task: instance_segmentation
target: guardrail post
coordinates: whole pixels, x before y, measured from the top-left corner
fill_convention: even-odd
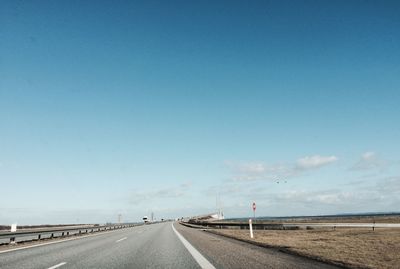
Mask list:
[[[50,238],[54,238],[54,233],[51,233],[51,234]]]
[[[15,244],[16,242],[15,241],[15,237],[11,237],[10,240],[10,244]]]
[[[38,240],[41,240],[41,234],[38,235]]]

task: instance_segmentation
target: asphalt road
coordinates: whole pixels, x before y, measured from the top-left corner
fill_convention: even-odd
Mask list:
[[[262,248],[245,243],[215,235],[199,230],[188,228],[175,223],[174,226],[178,234],[174,230],[171,222],[141,226],[91,235],[86,237],[74,238],[65,241],[26,248],[8,252],[0,252],[0,269],[7,269],[15,268],[22,269],[41,268],[45,269],[92,268],[100,269],[105,268],[207,268],[256,268],[336,268],[334,267],[303,258],[285,254],[275,250]]]

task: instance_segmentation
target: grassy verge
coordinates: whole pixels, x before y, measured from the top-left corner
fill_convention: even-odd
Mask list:
[[[289,252],[339,265],[344,265],[350,268],[374,268],[378,269],[400,268],[400,229],[378,229],[374,231],[363,229],[312,230],[255,230],[255,239],[250,239],[248,230],[223,230],[213,229],[212,232],[243,240],[250,241],[266,246],[274,247],[284,249]]]

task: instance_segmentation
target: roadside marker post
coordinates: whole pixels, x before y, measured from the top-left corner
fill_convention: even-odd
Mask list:
[[[249,223],[250,237],[253,238],[254,238],[253,231],[252,223],[252,219],[249,219]]]
[[[11,227],[10,232],[16,232],[17,230],[17,224],[15,223],[16,224],[12,224]],[[16,237],[11,237],[10,240],[10,244],[14,244],[16,243],[15,238]]]

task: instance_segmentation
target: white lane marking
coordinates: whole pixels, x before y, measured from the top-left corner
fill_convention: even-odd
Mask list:
[[[122,238],[116,241],[116,243],[120,242],[126,239],[127,239],[127,237],[123,237],[125,238]]]
[[[175,228],[172,222],[172,228],[178,237],[189,252],[200,266],[201,268],[206,269],[216,269],[206,258],[189,243]]]
[[[37,247],[54,244],[75,240],[82,239],[89,237],[93,237],[103,235],[105,235],[109,233],[114,232],[114,230],[109,230],[111,231],[105,231],[98,234],[94,234],[90,235],[82,236],[74,238],[67,239],[51,242],[39,244],[28,246],[17,248],[10,249],[6,250],[0,251],[0,254],[14,251],[26,249]]]
[[[54,269],[62,266],[66,264],[66,262],[63,262],[58,264],[48,268],[49,269]]]

